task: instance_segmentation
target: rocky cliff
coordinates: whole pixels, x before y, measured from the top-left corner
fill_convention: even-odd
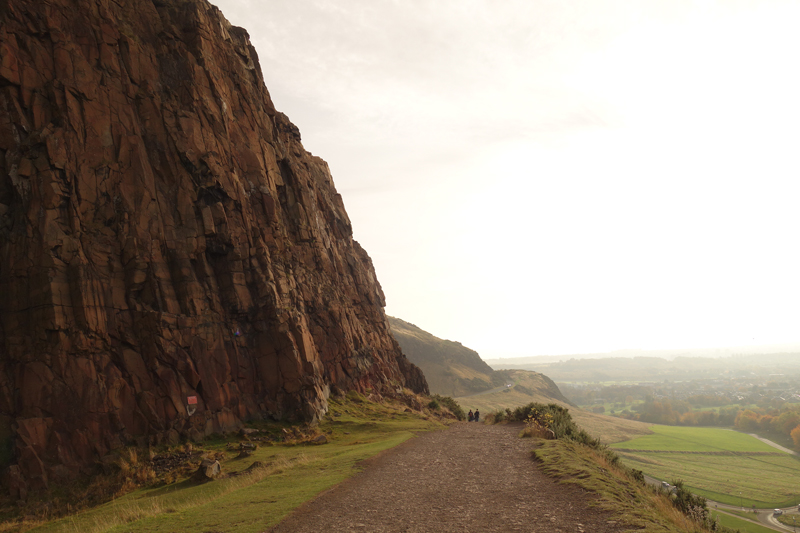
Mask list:
[[[245,30],[231,26],[216,8],[204,0],[0,0],[0,454],[12,492],[46,487],[49,479],[74,475],[124,444],[171,441],[235,429],[247,418],[315,419],[325,412],[330,391],[369,388],[386,391],[405,386],[422,393],[428,388],[420,370],[406,360],[390,333],[383,310],[384,298],[368,255],[352,238],[351,225],[325,162],[304,151],[297,128],[274,107],[264,84],[258,59]]]

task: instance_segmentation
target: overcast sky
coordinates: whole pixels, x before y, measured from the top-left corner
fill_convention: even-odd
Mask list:
[[[386,311],[443,338],[460,341],[487,358],[592,352],[629,348],[697,348],[800,342],[800,30],[800,1],[565,0],[215,0],[230,21],[249,30],[275,105],[300,128],[305,149],[327,160],[353,223],[355,236],[372,257],[387,299]]]

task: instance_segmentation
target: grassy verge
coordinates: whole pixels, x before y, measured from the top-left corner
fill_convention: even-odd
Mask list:
[[[568,410],[556,404],[531,404],[512,410],[494,413],[486,419],[496,421],[524,421],[526,428],[521,432],[520,437],[537,437],[534,441],[533,458],[540,463],[543,472],[565,483],[575,484],[598,496],[597,505],[615,517],[627,527],[655,533],[706,532],[716,525],[709,521],[705,500],[690,493],[679,483],[672,497],[658,488],[647,485],[642,472],[622,465],[617,455],[599,440],[574,423]]]
[[[793,528],[796,530],[797,527],[800,526],[800,520],[797,514],[784,514],[776,518],[779,522],[785,525]]]
[[[738,531],[742,533],[774,533],[775,530],[751,521],[729,515],[729,514],[713,511],[712,516],[719,521],[721,525],[734,531]]]
[[[594,449],[582,444],[561,440],[538,440],[532,456],[541,464],[542,470],[549,475],[558,478],[561,482],[575,484],[598,495],[597,505],[619,519],[627,528],[644,530],[650,533],[683,533],[689,531],[707,531],[676,508],[666,495],[645,486],[631,477],[630,471],[613,462],[603,450]]]
[[[250,458],[237,459],[238,451],[229,451],[230,438],[204,442],[204,452],[220,458],[225,478],[203,483],[182,479],[174,483],[141,488],[98,507],[64,518],[39,525],[31,529],[23,523],[15,529],[10,524],[4,531],[27,530],[42,533],[117,533],[134,531],[143,533],[192,532],[201,531],[249,533],[261,532],[277,523],[299,505],[359,471],[359,462],[405,441],[418,432],[444,428],[444,422],[435,416],[436,410],[411,411],[405,404],[368,402],[356,394],[349,394],[347,398],[333,399],[330,403],[331,411],[315,432],[326,437],[327,443],[318,445],[289,440],[283,443],[261,443]]]

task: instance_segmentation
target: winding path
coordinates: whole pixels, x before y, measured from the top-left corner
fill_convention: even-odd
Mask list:
[[[364,531],[373,533],[486,532],[589,533],[612,533],[624,530],[609,514],[590,506],[596,497],[573,485],[560,484],[540,472],[530,454],[531,440],[518,438],[519,427],[461,422],[444,431],[425,433],[366,462],[364,471],[305,504],[270,531],[274,533],[304,533]]]
[[[792,455],[798,455],[797,452],[782,446],[772,441],[762,437],[756,434],[748,434],[751,436],[779,450]]]

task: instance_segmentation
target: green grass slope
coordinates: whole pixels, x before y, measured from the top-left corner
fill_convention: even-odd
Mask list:
[[[507,412],[503,418],[494,418],[501,423],[525,420],[525,429],[520,433],[521,437],[531,436],[532,456],[539,464],[542,471],[564,484],[574,484],[596,495],[598,499],[591,505],[606,511],[608,524],[621,524],[625,531],[645,531],[649,533],[677,533],[681,532],[706,533],[715,526],[707,520],[707,512],[695,508],[693,513],[687,513],[688,508],[703,504],[682,490],[673,499],[659,488],[648,484],[640,472],[623,465],[615,453],[577,425],[567,409],[556,405],[531,404]],[[550,432],[548,441],[534,436],[543,434],[544,428]]]
[[[797,486],[797,480],[800,476],[800,462],[796,457],[778,450],[748,435],[730,430],[715,428],[695,428],[654,425],[650,428],[654,433],[612,445],[627,465],[655,478],[669,481],[680,479],[694,492],[710,499],[724,503],[765,508],[784,507],[800,503],[800,490]]]
[[[483,414],[508,408],[513,408],[533,402],[542,403],[555,403],[567,407],[574,407],[567,398],[563,396],[555,383],[548,377],[538,372],[519,370],[507,370],[503,371],[495,371],[495,375],[498,379],[500,386],[482,392],[460,396],[455,398],[464,409],[479,409]]]

